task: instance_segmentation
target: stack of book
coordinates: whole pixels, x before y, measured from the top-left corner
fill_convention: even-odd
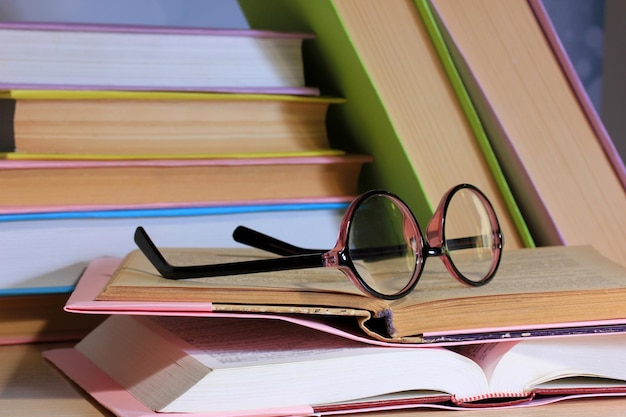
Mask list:
[[[540,0],[515,0],[503,8],[501,3],[485,0],[464,1],[432,0],[432,10],[437,19],[464,82],[470,92],[493,147],[537,244],[542,245],[564,244],[569,245],[590,244],[617,262],[626,266],[626,169],[597,115],[584,95],[570,63],[563,52]]]
[[[92,261],[65,307],[73,313],[109,315],[105,322],[72,347],[47,350],[43,355],[103,406],[118,416],[176,414],[183,415],[333,415],[339,413],[419,408],[468,409],[515,406],[531,406],[584,397],[626,396],[626,368],[621,366],[626,338],[626,311],[624,304],[626,270],[588,247],[555,247],[506,250],[496,278],[484,287],[465,287],[454,281],[440,263],[428,264],[417,289],[401,300],[381,300],[362,294],[338,270],[327,268],[174,281],[162,278],[141,252],[133,251],[123,259],[107,258]],[[252,255],[247,249],[201,249],[181,248],[168,250],[165,256],[194,264],[201,262],[217,263]]]
[[[626,396],[626,303],[624,221],[626,198],[621,167],[606,156],[608,147],[557,59],[546,38],[538,0],[513,0],[504,7],[496,0],[353,0],[238,0],[252,27],[284,33],[316,32],[307,48],[310,78],[323,94],[308,90],[283,95],[285,85],[194,84],[195,70],[174,81],[169,90],[135,68],[114,83],[104,80],[81,91],[68,83],[96,69],[77,65],[72,76],[47,82],[65,87],[64,93],[36,90],[24,69],[13,70],[13,101],[5,103],[11,126],[5,146],[6,186],[39,191],[7,200],[7,225],[39,222],[46,216],[94,214],[102,225],[96,237],[88,229],[65,240],[84,248],[131,224],[145,226],[171,262],[196,266],[277,256],[222,240],[235,224],[224,222],[224,232],[204,214],[273,210],[276,228],[262,231],[300,245],[330,248],[329,242],[306,242],[312,230],[319,234],[325,221],[295,210],[285,216],[278,206],[322,207],[328,224],[337,225],[326,203],[342,204],[357,191],[356,178],[367,158],[335,151],[333,147],[375,155],[360,186],[386,188],[405,198],[424,226],[443,191],[458,183],[472,183],[486,192],[500,219],[506,247],[495,278],[485,286],[467,287],[453,280],[443,262],[429,261],[415,290],[400,299],[385,300],[361,293],[338,269],[331,267],[173,280],[164,278],[133,244],[128,230],[115,256],[83,255],[92,259],[83,273],[61,271],[60,276],[81,276],[63,310],[77,317],[96,318],[98,324],[74,346],[48,350],[42,355],[98,403],[117,416],[171,415],[216,416],[314,416],[423,408],[457,410],[534,406],[571,399]],[[323,190],[314,195],[284,195],[311,160],[352,160],[353,172],[311,173]],[[316,143],[297,141],[301,131],[295,124],[279,135],[275,118],[283,111],[313,121]],[[178,123],[211,133],[219,158],[200,144],[193,128],[174,142],[162,139],[178,135]],[[159,65],[162,78],[175,72],[169,65],[183,59],[169,54]],[[26,132],[36,130],[43,131],[69,140],[32,140]],[[102,213],[117,213],[131,223],[103,223]],[[221,173],[234,169],[243,176],[230,184]],[[119,172],[117,181],[101,181],[100,172]],[[46,234],[41,226],[32,232],[32,246]],[[292,192],[317,190],[309,183],[292,186]],[[291,141],[273,141],[275,148],[264,147],[268,138],[289,137]],[[58,168],[71,163],[61,187]],[[86,144],[81,138],[100,132],[105,136]],[[61,127],[55,119],[82,114]],[[46,245],[51,259],[65,249]],[[50,66],[50,77],[71,71]],[[149,186],[139,172],[150,172],[155,178]],[[236,141],[221,139],[236,126]],[[229,68],[227,77],[249,68]],[[17,123],[29,111],[34,121]],[[130,46],[124,58],[131,60],[136,51]],[[1,46],[0,53],[9,54],[11,46]],[[120,34],[118,27],[99,31]],[[72,153],[84,145],[80,158]],[[46,175],[32,180],[30,172]]]
[[[252,28],[270,30],[313,30],[317,37],[307,51],[317,85],[326,93],[341,91],[347,105],[330,110],[331,130],[338,129],[358,147],[376,156],[374,175],[364,178],[372,184],[395,191],[408,201],[424,224],[444,189],[457,182],[470,182],[488,194],[500,218],[507,247],[590,244],[615,261],[626,265],[626,170],[579,85],[570,64],[559,47],[540,0],[515,0],[505,3],[492,0],[395,0],[387,2],[383,13],[376,1],[330,0],[311,2],[304,0],[238,0]]]
[[[372,158],[333,149],[327,135],[326,114],[330,105],[342,105],[345,99],[320,96],[317,88],[305,86],[301,47],[310,34],[252,31],[184,29],[145,27],[6,23],[0,24],[1,54],[5,63],[0,70],[0,186],[4,192],[0,210],[4,241],[0,245],[0,259],[6,267],[0,293],[25,298],[33,294],[68,294],[88,261],[99,256],[123,256],[131,247],[134,228],[142,224],[168,246],[233,246],[232,231],[241,223],[314,247],[328,245],[335,237],[343,209],[357,193],[359,171]],[[24,337],[36,337],[57,332],[42,318],[24,326]],[[0,334],[5,341],[18,340],[22,331],[8,325]],[[26,299],[11,298],[18,305],[28,306]],[[55,297],[50,308],[59,305]]]

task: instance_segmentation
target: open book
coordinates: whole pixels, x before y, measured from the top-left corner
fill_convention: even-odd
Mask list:
[[[539,395],[626,393],[626,366],[616,366],[622,359],[626,336],[621,334],[535,339],[458,347],[454,349],[381,347],[365,344],[279,320],[113,315],[69,351],[60,353],[80,361],[86,360],[99,371],[90,377],[97,379],[101,371],[151,410],[162,412],[205,412],[224,413],[245,411],[251,414],[269,409],[291,409],[307,406],[320,413],[347,407],[369,407],[383,404],[440,403],[475,406],[478,400],[499,399],[504,402],[527,401]],[[51,352],[47,355],[55,362],[60,352]]]
[[[428,262],[416,289],[408,296],[398,300],[386,301],[365,296],[339,271],[327,268],[184,280],[169,280],[161,277],[140,251],[133,251],[127,256],[96,299],[111,302],[150,302],[153,307],[170,303],[188,303],[195,311],[199,308],[208,313],[270,313],[352,317],[358,320],[363,330],[371,337],[398,342],[422,342],[426,333],[434,339],[452,334],[579,326],[610,320],[623,322],[626,317],[626,270],[605,258],[588,246],[575,247],[549,247],[505,251],[496,277],[486,286],[475,288],[465,287],[454,280],[436,259]],[[271,256],[264,252],[234,249],[173,249],[164,251],[170,262],[179,265],[205,264]]]

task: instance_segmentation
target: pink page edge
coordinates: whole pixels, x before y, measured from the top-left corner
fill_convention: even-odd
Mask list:
[[[72,348],[63,348],[43,352],[43,356],[57,367],[97,401],[118,416],[123,417],[137,417],[150,416],[177,417],[182,415],[190,417],[235,417],[252,416],[265,417],[281,415],[302,416],[313,414],[313,409],[308,406],[291,407],[253,411],[218,412],[192,413],[169,413],[155,412],[149,409],[122,387],[109,377],[78,351]]]

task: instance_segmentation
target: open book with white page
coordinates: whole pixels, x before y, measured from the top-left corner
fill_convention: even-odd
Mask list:
[[[613,396],[626,394],[626,367],[622,366],[626,334],[609,334],[554,338],[534,338],[518,341],[466,345],[450,348],[435,347],[375,346],[284,321],[253,318],[225,318],[113,315],[74,347],[46,352],[45,356],[102,404],[120,416],[139,415],[129,412],[134,407],[149,413],[207,413],[211,415],[284,415],[333,414],[343,410],[389,409],[422,406],[453,408],[533,405],[580,396]],[[96,389],[93,384],[106,384],[107,390]],[[132,404],[122,401],[125,396]]]
[[[330,414],[345,411],[422,407],[453,408],[535,405],[583,396],[614,396],[626,394],[626,368],[620,365],[626,345],[625,319],[618,317],[608,320],[564,323],[550,326],[466,329],[452,334],[422,334],[417,343],[401,343],[369,337],[358,325],[355,317],[267,312],[235,312],[213,311],[211,302],[105,301],[95,299],[120,264],[120,258],[100,258],[90,264],[67,303],[66,310],[77,313],[113,314],[112,318],[88,336],[74,348],[47,352],[45,356],[97,400],[120,416],[132,416],[175,413],[182,410],[200,415],[289,415]],[[224,402],[211,401],[211,407],[197,406],[194,395],[230,398]],[[376,383],[365,383],[374,366]],[[187,382],[166,386],[171,377]],[[254,402],[269,397],[271,402]],[[216,391],[205,391],[211,384]],[[311,392],[319,396],[307,397]]]

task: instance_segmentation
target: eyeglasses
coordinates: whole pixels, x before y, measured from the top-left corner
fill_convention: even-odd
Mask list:
[[[467,184],[459,184],[446,192],[428,225],[424,237],[414,216],[406,204],[397,196],[387,191],[373,190],[360,195],[348,207],[343,217],[336,245],[330,250],[307,249],[292,245],[242,226],[237,227],[232,236],[238,242],[282,256],[274,258],[210,265],[175,266],[167,261],[142,227],[137,227],[134,238],[138,247],[164,278],[176,280],[322,267],[337,268],[357,287],[367,295],[384,299],[397,299],[405,296],[413,290],[420,278],[427,257],[440,257],[449,273],[460,282],[470,286],[482,286],[492,279],[500,262],[503,240],[495,211],[486,196],[477,187]]]

